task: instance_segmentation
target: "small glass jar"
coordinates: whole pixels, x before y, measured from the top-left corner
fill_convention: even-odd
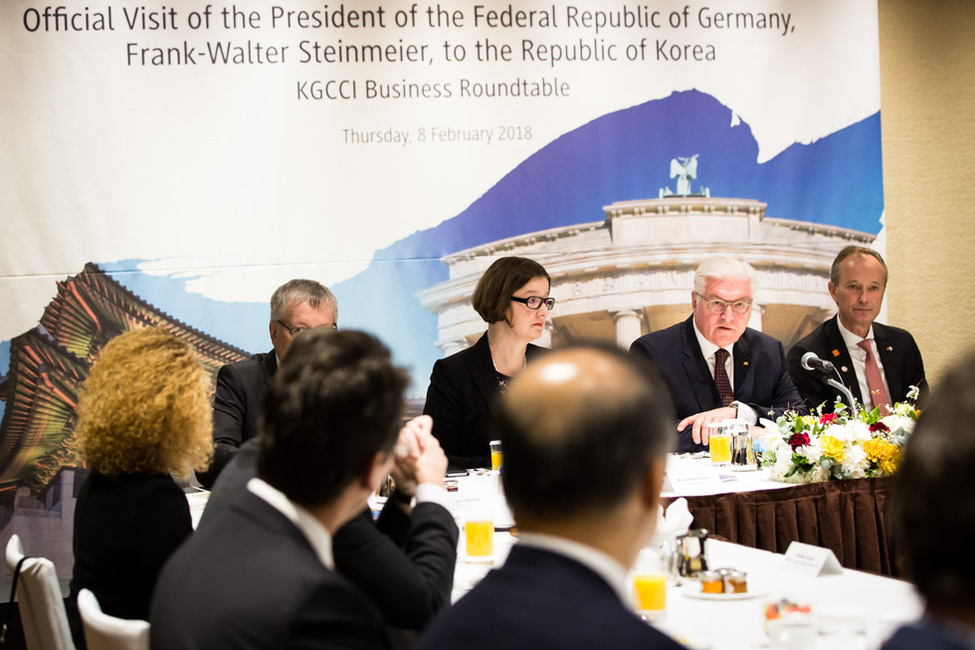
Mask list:
[[[729,570],[724,576],[725,593],[747,593],[747,575],[744,571],[734,570]]]
[[[717,571],[705,571],[700,574],[702,593],[711,594],[720,594],[724,593],[725,587],[723,576]]]

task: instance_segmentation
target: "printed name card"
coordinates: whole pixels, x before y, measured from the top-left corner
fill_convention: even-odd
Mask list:
[[[706,465],[682,463],[668,463],[667,472],[664,483],[663,491],[672,493],[678,496],[689,496],[714,494],[722,491],[721,480],[717,472],[712,468]]]
[[[788,570],[811,577],[842,573],[842,567],[833,553],[830,549],[804,543],[793,541],[785,554],[784,567]]]

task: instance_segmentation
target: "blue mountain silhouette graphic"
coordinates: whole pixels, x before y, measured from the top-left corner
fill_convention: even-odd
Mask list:
[[[768,217],[795,219],[878,233],[883,209],[880,120],[878,113],[809,145],[795,144],[765,164],[757,163],[758,147],[747,123],[733,124],[733,112],[709,95],[690,90],[602,116],[555,140],[524,161],[460,214],[432,228],[420,231],[376,252],[368,270],[333,287],[341,304],[343,327],[357,327],[375,332],[389,345],[400,362],[412,366],[414,373],[413,395],[424,395],[430,367],[441,354],[436,348],[436,318],[415,299],[414,293],[448,278],[447,268],[439,259],[446,254],[498,240],[540,230],[602,220],[602,206],[618,201],[656,197],[660,187],[676,185],[669,177],[671,158],[699,154],[698,179],[691,184],[695,192],[701,185],[710,188],[711,196],[756,199],[768,203]],[[475,159],[457,173],[477,173]]]

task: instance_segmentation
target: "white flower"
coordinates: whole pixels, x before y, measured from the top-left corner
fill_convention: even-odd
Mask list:
[[[819,439],[815,437],[811,437],[810,444],[801,446],[796,448],[795,452],[807,459],[813,464],[818,465],[822,454],[822,447]]]
[[[840,424],[833,424],[826,428],[823,435],[828,435],[845,443],[849,443],[866,440],[870,437],[869,427],[861,422],[857,421],[852,421]]]
[[[912,432],[915,424],[914,420],[906,415],[896,414],[884,417],[880,421],[887,426],[891,433],[901,437]]]
[[[854,421],[847,424],[851,431],[851,435],[850,440],[852,441],[861,443],[874,437],[870,430],[870,426],[864,422],[860,421]]]
[[[845,457],[843,463],[844,468],[849,470],[848,478],[864,478],[866,475],[866,470],[869,466],[869,462],[865,452],[859,445],[848,447],[845,451]]]

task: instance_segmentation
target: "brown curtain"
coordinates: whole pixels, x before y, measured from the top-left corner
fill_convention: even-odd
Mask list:
[[[790,488],[687,498],[689,509],[694,517],[693,528],[706,528],[709,533],[735,543],[783,554],[793,540],[831,549],[844,567],[890,576],[899,576],[893,541],[888,539],[886,513],[888,478],[872,478],[800,485]],[[665,506],[674,499],[663,499]]]

